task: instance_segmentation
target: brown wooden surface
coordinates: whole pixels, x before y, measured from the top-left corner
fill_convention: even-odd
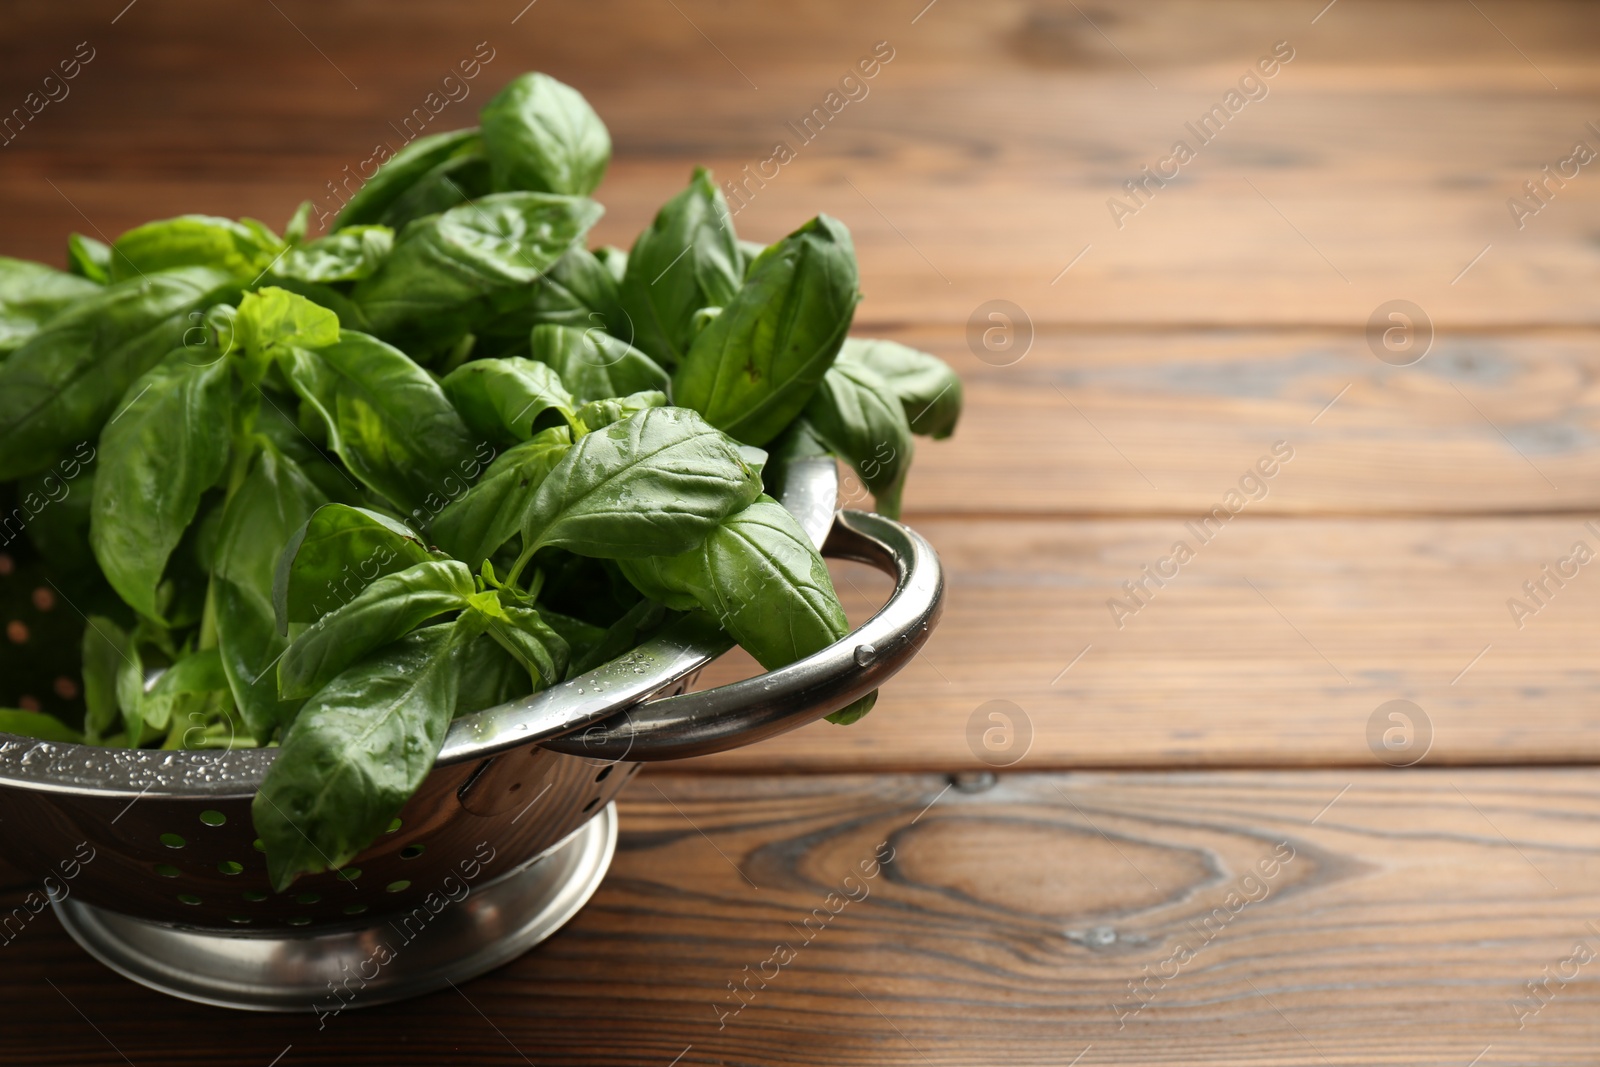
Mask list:
[[[1007,775],[989,791],[965,792],[932,775],[718,778],[649,774],[629,785],[622,806],[623,842],[611,874],[588,908],[548,944],[486,978],[414,1002],[330,1018],[245,1016],[179,1003],[130,985],[81,954],[48,916],[0,955],[8,1022],[0,1031],[0,1059],[27,1064],[269,1064],[409,1064],[896,1065],[1099,1064],[1469,1064],[1593,1064],[1599,998],[1587,969],[1521,1022],[1510,1004],[1583,942],[1600,952],[1600,802],[1590,773],[1459,770],[1169,774]],[[1172,958],[1182,943],[1194,954],[1137,1014],[1127,986]],[[727,984],[743,984],[747,969],[770,976],[765,990],[753,979],[741,1011]],[[872,879],[860,871],[885,842],[894,858]],[[786,966],[763,965],[781,944],[794,952]]]
[[[969,409],[954,440],[920,444],[906,515],[941,550],[950,588],[944,624],[867,720],[849,730],[819,724],[766,744],[645,775],[624,794],[622,850],[608,882],[571,927],[521,961],[452,993],[331,1021],[240,1016],[157,997],[105,971],[44,917],[0,953],[0,1062],[35,1064],[383,1063],[892,1064],[1226,1063],[1577,1064],[1597,1062],[1600,1028],[1590,963],[1520,1027],[1511,1004],[1596,932],[1597,772],[1597,741],[1597,582],[1586,566],[1519,628],[1506,603],[1579,540],[1600,547],[1600,396],[1600,179],[1587,166],[1519,231],[1505,204],[1581,138],[1600,150],[1600,11],[1583,4],[1443,0],[1231,3],[909,0],[753,5],[714,0],[235,3],[106,0],[70,5],[10,4],[0,35],[0,114],[17,104],[81,40],[97,50],[70,90],[0,152],[0,253],[61,262],[68,230],[109,237],[146,219],[193,211],[281,220],[359,161],[481,41],[496,57],[429,130],[459,127],[514,72],[541,68],[581,88],[609,123],[616,146],[596,239],[625,245],[700,162],[728,177],[757,162],[880,39],[896,58],[736,219],[743,235],[769,241],[821,209],[852,226],[866,294],[856,329],[945,355],[965,378]],[[1118,230],[1105,203],[1281,39],[1296,57],[1167,188]],[[1280,440],[1295,458],[1121,629],[1106,605]],[[1280,840],[1297,850],[1281,877],[1120,1031],[1114,1008]],[[713,1010],[884,839],[898,851],[887,871],[723,1030]],[[1438,332],[1424,361],[1401,369],[1376,360],[1363,333],[1376,306],[1399,297],[1421,304]],[[991,790],[945,790],[944,772],[981,772],[982,704],[1013,701],[1032,740]],[[1367,738],[1376,708],[1401,697],[1423,708],[1432,738],[1420,768],[1381,769]],[[1020,304],[1036,333],[1021,361],[997,367],[968,347],[968,317],[993,298]],[[861,567],[834,572],[853,618],[872,610],[886,585]]]

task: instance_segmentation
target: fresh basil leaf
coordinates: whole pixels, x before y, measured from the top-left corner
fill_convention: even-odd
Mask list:
[[[87,620],[82,642],[82,665],[83,689],[86,710],[84,724],[86,738],[91,743],[99,743],[121,719],[117,697],[117,675],[126,660],[130,643],[129,635],[112,620],[103,616],[91,615]]]
[[[567,644],[571,652],[571,658],[566,675],[567,679],[576,676],[574,668],[588,653],[607,637],[606,628],[555,611],[546,606],[540,608],[541,617]]]
[[[805,410],[804,418],[831,450],[849,462],[875,496],[878,511],[890,517],[898,517],[901,495],[913,452],[912,432],[902,405],[888,382],[864,363],[842,361],[830,368]]]
[[[597,249],[592,253],[597,262],[601,264],[611,276],[619,287],[626,274],[627,263],[629,258],[628,252],[615,246],[606,245]]]
[[[290,622],[311,623],[350,601],[375,580],[433,558],[419,534],[403,524],[380,513],[333,502],[319,507],[281,543],[281,551],[275,554],[271,598],[279,634],[286,634]]]
[[[455,713],[458,717],[493,707],[527,696],[533,692],[528,671],[494,639],[486,633],[471,641],[463,655],[463,662],[458,683]]]
[[[725,520],[698,548],[675,557],[621,560],[621,570],[646,596],[682,610],[696,605],[713,616],[724,630],[769,671],[818,652],[846,636],[851,629],[821,556],[797,521],[776,501],[766,496]],[[852,722],[871,708],[872,696],[833,714]]]
[[[570,659],[570,650],[565,640],[543,620],[539,612],[529,604],[519,603],[505,592],[492,589],[472,596],[472,609],[480,614],[489,636],[503,647],[527,671],[535,691],[547,688],[563,678]]]
[[[179,349],[129,387],[127,404],[101,433],[92,505],[90,541],[106,578],[128,604],[147,618],[162,619],[156,591],[169,560],[197,513],[202,494],[220,480],[228,460],[232,378],[229,366],[221,359],[200,366],[189,362],[190,349]]]
[[[47,470],[19,480],[16,485],[17,500],[31,515],[25,530],[41,558],[57,573],[81,573],[97,569],[89,538],[95,470],[95,449],[85,441],[69,456]]]
[[[573,426],[576,403],[553,368],[543,363],[519,357],[470,361],[448,374],[439,384],[469,428],[494,443],[504,445],[528,440],[537,433],[558,426]]]
[[[637,349],[599,329],[584,329],[552,324],[535,326],[530,335],[533,358],[551,367],[574,394],[587,400],[597,400],[653,390],[663,392],[670,386],[670,377],[661,366]]]
[[[784,497],[788,475],[796,461],[834,455],[829,446],[821,440],[814,427],[802,416],[792,421],[783,434],[770,444],[769,459],[763,471],[764,481],[770,495],[780,499]]]
[[[581,656],[575,656],[567,670],[567,678],[578,677],[622,655],[642,643],[657,630],[667,617],[663,605],[650,600],[640,600],[601,633],[600,638],[586,649]]]
[[[378,578],[347,603],[318,619],[296,638],[278,663],[279,695],[284,699],[309,697],[367,655],[404,636],[438,615],[464,608],[475,587],[470,570],[459,561],[428,561]]]
[[[577,442],[539,487],[526,514],[522,529],[525,558],[544,545],[559,546],[589,557],[620,558],[679,553],[694,547],[727,515],[745,506],[760,493],[760,474],[746,463],[735,444],[692,412],[680,408],[652,407],[586,436]]]
[[[366,500],[368,491],[339,466],[327,448],[325,435],[314,441],[296,420],[302,406],[297,395],[280,393],[268,381],[261,389],[261,403],[256,416],[255,432],[265,438],[283,455],[294,463],[320,490],[330,500],[349,504]],[[323,428],[316,421],[321,418],[307,405],[311,429],[321,435]]]
[[[644,594],[680,610],[697,605],[708,613],[765,668],[773,670],[823,649],[848,634],[850,628],[823,559],[796,520],[774,499],[766,496],[724,520],[697,548],[681,555],[621,561],[622,571]]]
[[[940,439],[951,436],[959,419],[963,401],[963,390],[961,380],[944,361],[933,355],[891,341],[850,338],[843,343],[838,359],[839,364],[857,363],[868,367],[882,377],[900,400],[913,433]]]
[[[856,261],[847,228],[825,215],[815,218],[761,254],[752,267],[747,281],[714,321],[698,334],[674,376],[674,402],[700,411],[712,425],[749,444],[762,445],[777,435],[803,408],[840,349],[858,299]]]
[[[700,308],[726,306],[735,296],[743,279],[743,264],[727,203],[706,168],[697,168],[687,188],[662,206],[650,227],[641,233],[628,257],[621,288],[623,304],[635,328],[632,344],[669,367],[677,365],[686,355],[695,336],[693,317]]]
[[[201,267],[111,285],[77,302],[49,322],[0,365],[0,482],[48,467],[59,453],[94,439],[107,419],[113,416],[131,384],[182,342],[196,324],[189,312],[221,301],[234,285],[225,274]]]
[[[259,222],[201,215],[183,215],[175,218],[150,222],[125,233],[113,244],[110,262],[110,278],[115,282],[185,267],[211,267],[243,279],[251,279],[267,268],[287,246]]]
[[[111,250],[110,245],[78,233],[72,233],[68,239],[68,260],[70,272],[103,286],[111,282],[110,270]]]
[[[320,348],[335,344],[340,340],[340,323],[336,313],[302,296],[273,285],[243,295],[233,320],[233,339],[247,351],[269,357],[291,347]]]
[[[158,730],[168,729],[173,721],[173,713],[184,697],[227,690],[229,685],[219,650],[215,648],[188,653],[167,668],[143,696],[141,714],[146,725]]]
[[[276,890],[285,890],[298,875],[343,865],[364,849],[387,827],[432,768],[454,712],[461,668],[461,650],[475,634],[453,625],[430,627],[404,638],[333,680],[309,701],[288,731],[252,805],[254,825],[265,845],[269,875]]]
[[[343,329],[368,333],[372,333],[372,326],[365,313],[351,298],[332,285],[306,281],[292,277],[281,276],[269,270],[260,279],[263,284],[278,287],[305,298],[335,313]]]
[[[479,147],[474,151],[462,151],[440,162],[420,177],[387,207],[380,220],[384,225],[399,230],[416,220],[436,214],[490,193],[493,189],[488,161]]]
[[[294,390],[320,417],[327,431],[329,445],[358,479],[409,513],[420,515],[431,499],[455,492],[450,486],[460,484],[459,470],[463,471],[475,464],[475,450],[464,423],[432,377],[399,350],[360,332],[342,331],[338,343],[315,351],[299,348],[289,350],[280,362]]]
[[[392,250],[395,236],[391,228],[377,224],[343,228],[325,237],[294,248],[285,254],[272,270],[275,276],[322,284],[360,280],[372,274]]]
[[[667,406],[666,394],[659,391],[641,391],[628,396],[592,401],[580,408],[577,414],[578,421],[590,432],[626,419],[644,409]]]
[[[44,325],[74,304],[101,291],[101,286],[76,275],[56,270],[42,264],[0,256],[0,358],[18,348]]]
[[[741,278],[747,276],[749,268],[767,247],[759,242],[750,241],[740,239],[738,243],[741,259]]]
[[[542,73],[526,73],[510,81],[480,112],[483,142],[491,165],[494,188],[501,191],[524,190],[586,196],[599,186],[610,158],[611,141],[602,121],[578,91]]]
[[[835,725],[850,725],[860,720],[874,707],[879,694],[879,690],[874,690],[851,704],[825,716],[826,720]]]
[[[298,206],[284,227],[283,236],[284,242],[291,246],[296,247],[303,245],[309,225],[311,215],[315,207],[311,200],[303,200]]]
[[[572,446],[570,431],[564,426],[542,431],[529,440],[504,452],[493,461],[481,480],[439,514],[428,531],[438,544],[455,558],[465,561],[474,572],[518,533],[529,503],[546,477]]]
[[[588,231],[604,210],[591,200],[541,193],[507,193],[486,197],[408,226],[375,273],[355,284],[354,299],[380,336],[406,337],[408,345],[434,349],[454,343],[478,322],[525,300],[524,292]]]
[[[142,710],[146,687],[146,680],[143,659],[137,639],[130,637],[125,655],[117,670],[116,687],[117,702],[122,712],[123,724],[129,747],[137,747],[141,744],[145,727]]]
[[[530,330],[543,323],[606,331],[624,338],[632,335],[632,324],[621,306],[618,284],[607,269],[581,245],[575,245],[562,255],[544,276],[517,296],[517,300],[489,319],[473,323],[472,330],[477,343],[476,353],[491,356],[526,353]]]
[[[82,743],[85,739],[83,735],[47,713],[0,707],[0,733],[14,734],[46,741],[70,743]]]
[[[619,280],[596,256],[580,245],[575,245],[557,260],[539,284],[544,299],[538,302],[541,322],[556,322],[604,331],[620,338],[632,337],[631,321],[622,306]],[[559,316],[555,313],[561,292],[577,315]]]
[[[251,735],[265,744],[279,727],[291,721],[300,704],[280,699],[272,668],[289,644],[276,625],[273,597],[276,566],[288,540],[306,525],[325,497],[296,465],[263,441],[243,481],[226,503],[212,560],[212,596],[222,663],[233,699]]]
[[[335,228],[340,229],[354,225],[379,223],[392,204],[414,184],[441,163],[455,155],[481,152],[481,142],[477,129],[464,129],[417,138],[381,163],[373,177],[362,185],[344,206],[335,220]]]

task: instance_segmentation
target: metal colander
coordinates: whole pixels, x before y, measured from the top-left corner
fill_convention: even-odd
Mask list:
[[[0,735],[0,846],[7,861],[39,877],[64,926],[93,955],[136,981],[178,996],[231,1007],[325,1012],[409,996],[477,975],[514,957],[562,926],[594,892],[609,865],[617,836],[613,799],[641,763],[731,749],[806,724],[874,690],[905,665],[926,640],[942,605],[942,577],[933,548],[912,530],[876,515],[834,509],[838,477],[831,461],[810,461],[790,476],[783,502],[827,555],[872,563],[895,578],[896,591],[873,618],[836,645],[787,667],[705,692],[686,692],[699,669],[732,644],[700,616],[684,615],[643,645],[590,673],[521,700],[463,717],[452,724],[434,769],[385,835],[343,869],[300,878],[285,894],[273,893],[251,821],[250,804],[276,751],[124,751]],[[74,675],[41,652],[31,672],[0,681],[0,701],[45,691],[67,701]],[[34,648],[75,647],[81,621],[54,602],[20,622]],[[14,566],[0,583],[25,583],[33,576]]]

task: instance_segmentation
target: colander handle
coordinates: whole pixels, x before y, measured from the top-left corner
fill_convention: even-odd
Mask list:
[[[838,642],[802,660],[755,677],[708,690],[645,701],[579,731],[542,742],[544,748],[604,760],[657,761],[702,755],[741,747],[802,726],[846,706],[878,688],[909,663],[928,638],[942,608],[944,578],[934,548],[916,531],[879,515],[847,510],[838,512],[821,552],[826,556],[854,560],[875,566],[896,579],[894,594],[872,618]]]

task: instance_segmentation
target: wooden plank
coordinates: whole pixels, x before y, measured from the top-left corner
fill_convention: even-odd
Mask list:
[[[1111,1064],[1591,1064],[1600,1035],[1600,1001],[1586,971],[1600,946],[1600,781],[1592,770],[1007,775],[992,788],[947,789],[942,777],[694,778],[647,774],[624,794],[622,843],[611,875],[586,910],[554,940],[494,974],[418,1001],[330,1018],[253,1016],[190,1005],[136,988],[76,950],[50,918],[40,918],[7,948],[0,981],[8,1007],[0,1059],[41,1065],[321,1063],[756,1064]]]
[[[612,208],[597,237],[627,243],[697,162],[729,175],[769,158],[775,140],[793,140],[797,158],[753,196],[739,226],[768,240],[822,209],[854,226],[865,273],[865,322],[960,325],[987,299],[1013,299],[1039,323],[1320,323],[1358,329],[1383,300],[1415,299],[1443,326],[1596,321],[1591,233],[1600,223],[1600,186],[1579,174],[1519,231],[1505,202],[1592,132],[1600,88],[1588,51],[1600,14],[1582,5],[1542,4],[1495,12],[1513,47],[1482,12],[1445,3],[1341,4],[1313,25],[1298,6],[1123,4],[1092,22],[1066,4],[937,5],[913,24],[904,4],[822,3],[802,14],[708,3],[547,5],[524,12],[487,0],[437,11],[364,3],[223,9],[192,0],[127,12],[27,8],[0,50],[0,103],[12,108],[82,39],[99,50],[60,103],[51,104],[4,149],[0,218],[6,253],[59,261],[64,233],[89,221],[107,233],[182,210],[257,214],[276,223],[387,139],[481,40],[495,55],[467,98],[441,111],[429,130],[466,125],[479,102],[514,71],[543,67],[589,92],[615,133],[618,162],[600,197]],[[1119,229],[1106,204],[1282,38],[1297,56],[1176,179]],[[809,112],[880,39],[896,50],[864,96],[803,145],[786,124]],[[195,69],[227,53],[231,75],[195,93]],[[1095,247],[1062,280],[1051,283],[1087,244]]]
[[[1597,335],[1587,331],[1556,330],[1437,335],[1422,362],[1401,368],[1378,360],[1361,333],[1319,330],[1044,331],[1019,363],[988,365],[947,329],[890,331],[890,336],[941,355],[962,373],[968,405],[955,438],[919,443],[905,503],[913,523],[926,514],[1170,515],[1191,518],[1208,511],[1279,441],[1294,453],[1248,510],[1276,514],[1399,514],[1600,509],[1600,470],[1593,453],[1600,436]]]
[[[1381,704],[1399,698],[1417,703],[1431,728],[1430,764],[1594,761],[1600,758],[1600,674],[1594,660],[1600,588],[1591,563],[1558,587],[1540,569],[1569,557],[1578,540],[1600,554],[1600,537],[1578,517],[1412,521],[1271,518],[1245,511],[1202,545],[1183,521],[931,520],[917,524],[940,551],[948,581],[947,612],[921,656],[886,688],[871,716],[847,728],[819,722],[772,741],[698,761],[697,769],[812,771],[848,768],[979,769],[989,700],[1011,701],[1019,732],[994,759],[1022,758],[1019,768],[1341,765],[1377,766],[1368,729]],[[1133,605],[1120,586],[1170,554],[1180,538],[1196,552],[1136,613],[1113,616],[1108,599]],[[862,566],[837,569],[836,583],[858,622],[887,594],[888,582]],[[737,659],[708,671],[702,685],[727,680],[740,672]],[[1522,586],[1537,579],[1550,591],[1535,605]],[[1511,598],[1521,599],[1528,612],[1512,615]]]

